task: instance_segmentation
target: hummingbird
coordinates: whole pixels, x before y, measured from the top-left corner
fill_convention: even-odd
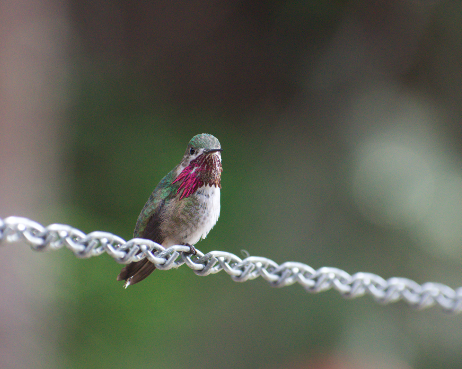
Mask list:
[[[221,153],[222,149],[219,140],[212,135],[203,133],[195,136],[190,140],[180,163],[161,180],[150,196],[138,217],[134,232],[134,238],[142,238],[152,240],[166,248],[175,245],[184,245],[189,246],[191,255],[196,253],[194,246],[200,239],[204,239],[216,223],[219,217],[220,211],[221,174],[222,170]],[[117,277],[118,281],[125,280],[125,288],[146,279],[157,267],[146,258],[140,261],[131,263],[125,266]]]

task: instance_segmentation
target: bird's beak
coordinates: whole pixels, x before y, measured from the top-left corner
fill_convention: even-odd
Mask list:
[[[210,154],[216,152],[220,151],[219,152],[223,151],[223,149],[219,148],[221,149],[211,149],[206,151],[206,154]]]

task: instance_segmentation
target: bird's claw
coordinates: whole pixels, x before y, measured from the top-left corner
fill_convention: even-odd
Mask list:
[[[197,252],[194,246],[187,244],[184,246],[189,246],[190,250],[188,253],[188,254],[195,255],[197,254]]]

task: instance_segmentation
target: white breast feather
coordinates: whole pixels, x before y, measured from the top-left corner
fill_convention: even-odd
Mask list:
[[[204,231],[201,237],[203,240],[216,223],[219,217],[220,213],[220,187],[210,186],[206,185],[204,189],[204,193],[208,193],[210,195],[209,202],[210,213],[209,214],[204,225]]]
[[[205,185],[198,189],[195,195],[203,206],[204,211],[202,212],[197,220],[197,224],[193,232],[189,236],[189,243],[195,245],[201,238],[204,239],[216,223],[220,214],[220,188],[213,186]]]

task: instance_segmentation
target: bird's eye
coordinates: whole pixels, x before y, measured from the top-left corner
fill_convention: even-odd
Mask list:
[[[191,147],[189,153],[190,151],[190,155],[194,155],[195,153],[195,149]]]

